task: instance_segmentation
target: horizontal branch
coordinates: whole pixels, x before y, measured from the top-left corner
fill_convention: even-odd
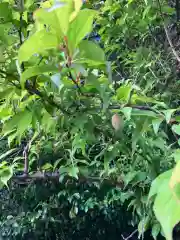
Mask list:
[[[157,110],[152,108],[152,107],[141,105],[133,105],[129,104],[124,106],[125,107],[130,107],[134,109],[142,110],[146,110],[151,111],[155,113],[159,113]],[[114,110],[112,109],[119,109],[123,107],[122,105],[111,105],[107,108]]]
[[[64,109],[57,103],[51,99],[42,92],[36,88],[35,88],[27,81],[25,85],[25,89],[31,94],[33,94],[37,96],[42,99],[42,100],[47,102],[52,106],[56,107],[58,109],[63,113],[68,115],[72,114],[70,112]],[[113,110],[120,109],[123,107],[130,107],[134,109],[143,110],[141,111],[145,110],[153,112],[157,114],[160,114],[160,112],[152,107],[144,105],[136,105],[128,104],[124,106],[122,105],[111,104],[113,105],[109,105],[108,109]],[[4,74],[2,75],[11,76],[9,75],[16,77],[16,76],[10,74],[5,72],[6,71],[0,70],[0,73]],[[90,97],[94,97],[96,96],[91,93],[83,93],[84,96]],[[93,109],[97,110],[101,110],[101,106],[100,106],[96,108],[85,109],[88,110],[93,110]],[[14,86],[20,89],[21,89],[21,87],[20,85],[16,85],[12,82],[11,82]],[[176,120],[174,119],[172,119],[171,123],[176,122]]]
[[[18,183],[20,184],[24,182],[25,183],[30,183],[31,181],[42,180],[54,180],[59,181],[59,178],[63,175],[57,172],[41,172],[39,171],[32,174],[28,174],[16,175],[12,177],[12,180],[15,180],[17,184]],[[106,183],[117,187],[119,188],[123,188],[124,185],[122,181],[116,181],[112,179],[106,178],[102,178],[94,176],[92,176],[86,177],[81,175],[81,176],[78,177],[77,181],[79,182],[96,183],[98,182],[102,184],[102,183]],[[75,178],[65,176],[64,178],[66,182],[69,180],[76,180]]]

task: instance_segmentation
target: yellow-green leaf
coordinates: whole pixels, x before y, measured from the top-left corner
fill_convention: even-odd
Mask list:
[[[74,50],[86,35],[91,32],[92,28],[93,21],[96,14],[96,11],[89,9],[84,9],[80,11],[75,19],[71,22],[67,37],[68,37],[68,44],[70,52],[72,53]]]
[[[54,48],[58,46],[58,41],[57,36],[50,32],[48,32],[44,29],[42,30],[37,32],[24,42],[22,46],[20,47],[18,55],[18,59],[20,64],[24,61],[28,61],[32,55],[43,52],[46,50]]]
[[[155,200],[154,206],[153,208],[157,219],[160,223],[162,227],[164,233],[167,240],[172,240],[172,233],[173,229],[180,220],[180,203],[176,197],[173,193],[169,185],[170,184],[163,184],[160,189]]]
[[[171,189],[172,187],[172,191],[173,189],[176,185],[177,184],[179,184],[180,182],[180,161],[178,161],[172,173],[171,179],[170,180],[170,184],[169,182]]]

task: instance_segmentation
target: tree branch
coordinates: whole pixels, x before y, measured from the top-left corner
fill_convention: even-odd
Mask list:
[[[125,238],[122,234],[121,236],[123,240],[128,240],[134,236],[138,231],[137,229],[134,231],[127,237]]]
[[[128,104],[123,107],[130,107],[134,109],[143,110],[151,111],[157,114],[159,114],[159,112],[155,109],[152,108],[152,107],[141,105],[136,105]],[[124,106],[120,105],[109,105],[108,109],[113,109],[111,110],[115,109],[113,110],[117,109],[120,109]]]
[[[32,174],[26,175],[25,174],[21,175],[17,175],[12,177],[12,180],[14,180],[18,183],[19,182],[26,182],[28,183],[32,181],[39,180],[55,180],[59,181],[59,178],[63,175],[58,172],[41,172],[39,171]],[[88,182],[92,183],[94,182],[105,183],[122,188],[124,187],[124,183],[122,181],[118,181],[106,178],[101,179],[100,177],[92,176],[87,177],[83,176],[79,176],[78,180],[76,181],[83,182]],[[73,178],[65,176],[67,177],[64,178],[65,180],[66,183],[69,180],[73,180]]]

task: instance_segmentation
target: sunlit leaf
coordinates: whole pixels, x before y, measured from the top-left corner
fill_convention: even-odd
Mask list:
[[[171,180],[170,178],[170,183],[169,183],[171,188],[173,189],[174,188],[176,184],[180,184],[180,160],[179,160],[176,165],[172,173]]]
[[[118,100],[125,102],[128,102],[130,95],[130,94],[132,90],[132,86],[130,85],[125,85],[121,86],[121,87],[117,89],[117,96]]]
[[[71,15],[70,17],[70,21],[73,21],[74,19],[78,14],[80,10],[83,3],[83,1],[81,0],[74,0],[74,3],[75,9]]]
[[[96,14],[96,11],[89,9],[84,9],[80,11],[75,19],[71,22],[69,30],[67,35],[68,39],[68,44],[71,51],[72,53],[78,45],[88,33],[90,33],[92,29],[93,20]]]
[[[172,126],[172,130],[177,134],[180,135],[180,124],[178,125],[179,124],[175,124]]]
[[[48,170],[53,169],[53,167],[50,163],[46,163],[46,164],[42,166],[42,170]]]
[[[152,197],[160,191],[162,191],[161,188],[161,186],[165,184],[165,185],[169,185],[169,181],[172,174],[172,170],[168,170],[170,171],[167,171],[158,176],[153,182],[152,181],[151,187],[148,198],[150,199]]]
[[[54,2],[54,3],[51,7],[42,9],[38,9],[34,14],[34,18],[38,23],[45,24],[51,27],[51,30],[55,31],[55,33],[58,39],[59,39],[66,35],[69,27],[70,17],[71,14],[73,10],[73,1],[71,0],[65,0],[67,1],[58,2]]]
[[[155,200],[153,208],[155,213],[156,217],[160,223],[162,227],[164,233],[167,240],[172,240],[172,233],[173,229],[180,220],[180,203],[175,196],[169,186],[169,184],[163,184],[160,188],[160,189]]]
[[[37,32],[24,42],[22,46],[20,47],[18,55],[18,59],[21,64],[24,61],[28,61],[33,54],[45,52],[43,51],[54,48],[58,46],[58,40],[56,36],[52,33],[47,31],[45,29]]]

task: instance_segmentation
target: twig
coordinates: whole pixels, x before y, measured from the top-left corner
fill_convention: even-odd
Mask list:
[[[130,107],[134,109],[143,110],[151,111],[157,114],[160,114],[158,110],[152,108],[152,107],[140,105],[134,105],[128,104],[123,107]],[[120,109],[124,106],[120,105],[109,105],[108,109],[112,109],[110,110],[116,109]]]
[[[29,142],[25,147],[23,151],[24,163],[24,175],[27,176],[28,174],[29,165],[28,158],[29,146]]]
[[[72,75],[70,67],[71,69],[71,58],[68,46],[68,39],[66,35],[64,38],[64,43],[65,41],[64,47],[63,47],[65,55],[66,55],[67,59],[66,67],[68,68],[69,72],[69,77],[75,85],[77,88],[80,94],[83,95],[83,94],[79,85],[77,81],[76,83],[76,79],[75,81]]]
[[[180,62],[180,58],[177,53],[173,45],[171,40],[166,26],[165,25],[164,23],[163,26],[164,24],[164,28],[168,42],[171,48],[172,52],[176,58],[178,62]]]
[[[29,142],[28,142],[23,151],[24,163],[24,174],[22,175],[27,176],[28,176],[29,171],[29,167],[28,154],[31,147],[32,142],[38,137],[38,134],[35,133],[34,135]]]
[[[75,85],[77,88],[80,94],[83,95],[83,92],[82,92],[80,87],[78,83],[75,81],[73,77],[70,69],[68,65],[65,66],[69,69],[69,75],[68,73],[69,77]]]
[[[122,239],[124,240],[128,240],[134,236],[138,231],[137,229],[134,231],[126,238],[121,234]]]
[[[171,50],[177,61],[180,62],[180,58],[176,51],[174,46],[169,35],[168,30],[165,24],[165,20],[164,19],[161,5],[160,0],[157,0],[159,7],[161,17],[163,21],[163,25],[166,36],[169,44],[171,48]]]

